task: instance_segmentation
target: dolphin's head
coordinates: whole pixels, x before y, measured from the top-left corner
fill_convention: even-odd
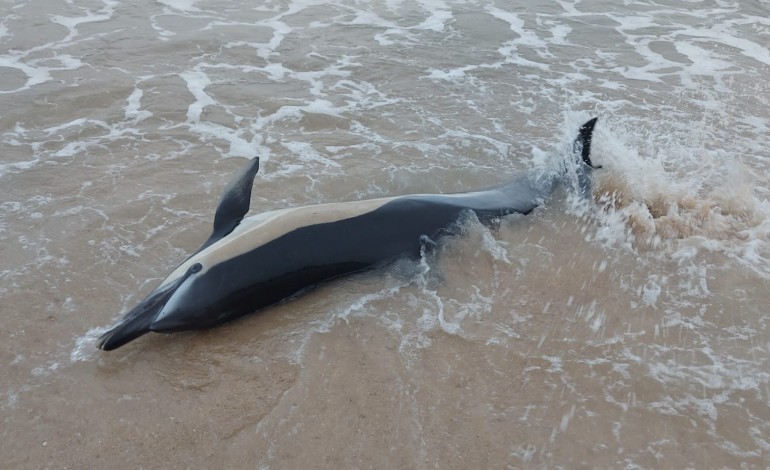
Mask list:
[[[221,290],[225,283],[210,274],[208,253],[215,251],[218,244],[222,243],[241,222],[249,208],[253,180],[259,168],[259,158],[254,158],[232,178],[221,199],[214,218],[213,232],[207,241],[191,256],[178,267],[151,293],[99,339],[97,345],[102,351],[115,349],[151,331],[162,331],[166,332],[203,327],[222,322],[221,318],[213,318],[206,317],[222,298]]]
[[[160,286],[153,291],[141,302],[124,316],[118,324],[100,337],[97,346],[101,349],[107,351],[115,349],[150,331],[150,326],[158,315],[174,297],[178,295],[180,290],[190,283],[202,269],[201,264],[196,262],[184,263],[163,281]]]
[[[184,279],[167,299],[165,303],[155,316],[149,326],[150,331],[168,333],[209,327],[221,322],[219,316],[223,309],[222,303],[230,293],[226,280],[218,278],[216,270],[210,270],[206,258],[194,259],[186,261],[189,267],[180,271],[185,272],[189,270],[194,272],[189,275],[184,275]]]
[[[249,256],[250,252],[233,254],[232,239],[217,241],[190,257],[169,274],[153,292],[133,309],[111,330],[101,337],[98,347],[104,350],[114,349],[148,332],[168,333],[207,328],[224,323],[251,312],[276,300],[271,294],[270,286],[264,287],[264,272],[271,273],[270,269],[259,269],[260,264]]]

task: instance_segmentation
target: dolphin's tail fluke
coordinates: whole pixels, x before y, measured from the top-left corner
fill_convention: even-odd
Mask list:
[[[579,130],[578,135],[573,143],[573,156],[574,166],[569,162],[567,172],[567,181],[571,180],[570,174],[577,178],[571,183],[576,185],[574,187],[584,198],[590,198],[592,191],[592,170],[601,167],[593,164],[591,158],[591,147],[594,128],[598,118],[593,118],[582,125]]]
[[[593,118],[582,125],[579,130],[579,134],[574,142],[574,152],[579,152],[583,163],[592,168],[602,168],[599,166],[594,166],[590,158],[592,136],[594,128],[598,118]]]

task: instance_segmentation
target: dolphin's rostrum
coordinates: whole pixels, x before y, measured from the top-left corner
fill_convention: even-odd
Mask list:
[[[254,158],[233,178],[224,193],[215,215],[213,232],[203,246],[180,265],[145,299],[100,338],[98,345],[103,350],[115,349],[151,331],[167,333],[206,328],[228,322],[285,299],[306,288],[340,276],[363,270],[402,256],[418,257],[425,240],[436,240],[447,234],[464,211],[473,211],[483,223],[511,213],[527,214],[544,201],[563,178],[563,174],[531,173],[495,188],[479,191],[450,194],[418,194],[359,201],[323,204],[275,210],[244,218],[249,208],[252,184],[259,167],[259,160]],[[582,194],[590,193],[590,174],[593,167],[590,157],[592,132],[596,122],[596,117],[581,126],[574,148],[577,178]]]

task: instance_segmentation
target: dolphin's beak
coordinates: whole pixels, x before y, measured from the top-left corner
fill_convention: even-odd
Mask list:
[[[152,293],[142,302],[124,316],[118,324],[101,336],[96,347],[105,351],[109,351],[117,348],[149,332],[150,332],[150,325],[159,312],[160,312],[176,290],[181,282],[177,282],[161,290],[157,290]]]
[[[97,344],[97,348],[107,351],[115,349],[151,331],[151,326],[153,322],[179,288],[189,276],[200,270],[200,265],[196,264],[188,270],[185,274],[174,281],[161,286],[154,291],[144,300],[122,318],[119,323],[100,337]]]

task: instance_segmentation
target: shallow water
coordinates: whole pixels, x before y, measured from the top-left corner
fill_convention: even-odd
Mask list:
[[[770,263],[770,84],[770,4],[766,1],[569,2],[417,1],[278,1],[266,3],[165,0],[143,6],[116,1],[4,1],[0,29],[0,312],[3,340],[0,346],[0,456],[12,468],[115,466],[119,467],[396,468],[583,467],[764,468],[770,460]],[[443,240],[436,254],[418,263],[404,261],[322,286],[301,297],[218,329],[167,336],[151,334],[109,354],[96,350],[94,340],[207,237],[220,192],[244,159],[259,156],[263,163],[255,185],[251,211],[411,193],[460,191],[493,185],[531,168],[558,163],[582,121],[600,116],[594,140],[595,186],[591,204],[561,192],[528,217],[510,217],[491,229],[468,219],[463,236]]]

